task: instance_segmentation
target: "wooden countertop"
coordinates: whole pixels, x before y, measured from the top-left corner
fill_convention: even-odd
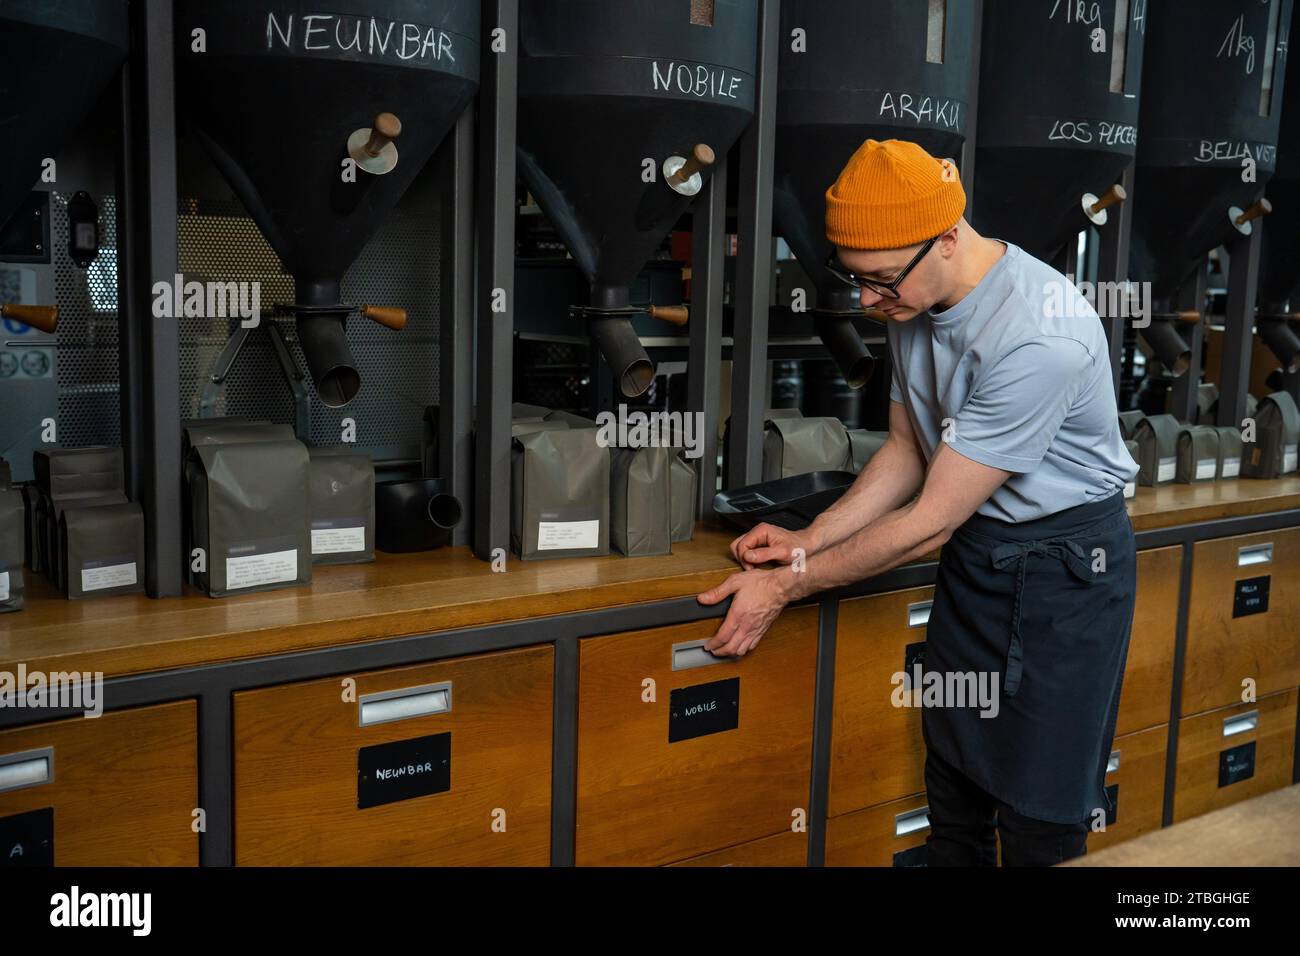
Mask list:
[[[691,542],[676,545],[671,556],[643,558],[608,557],[529,562],[511,559],[506,573],[496,573],[461,547],[407,555],[380,554],[374,564],[316,568],[312,586],[214,600],[189,590],[184,597],[156,600],[135,596],[67,601],[41,576],[28,573],[25,610],[0,616],[0,670],[13,672],[21,661],[30,669],[95,671],[114,676],[357,643],[387,638],[692,596],[722,581],[735,567],[726,550],[735,533],[727,529],[701,526]],[[1128,507],[1138,530],[1300,507],[1300,475],[1283,479],[1140,488]]]
[[[1187,866],[1192,867],[1225,866],[1251,867],[1300,865],[1300,828],[1295,825],[1300,816],[1300,783],[1154,831],[1105,849],[1065,862],[1061,866]]]

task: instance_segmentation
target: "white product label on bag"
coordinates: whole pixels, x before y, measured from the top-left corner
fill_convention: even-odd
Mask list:
[[[598,518],[594,520],[559,522],[538,522],[538,550],[566,550],[593,549],[599,547],[600,522]]]
[[[311,528],[312,555],[358,552],[365,550],[365,526],[351,527]]]
[[[0,601],[5,601],[9,600],[10,594],[10,590],[9,571],[0,572]]]
[[[1284,445],[1283,456],[1282,473],[1288,473],[1297,470],[1297,444]]]
[[[1235,477],[1239,475],[1241,458],[1239,457],[1224,457],[1221,477],[1226,478]]]
[[[1197,462],[1195,474],[1195,480],[1211,479],[1215,477],[1217,472],[1217,459],[1202,459]]]
[[[1126,499],[1134,498],[1136,493],[1136,482],[1131,481],[1126,483],[1123,490],[1123,497]]]
[[[96,566],[83,566],[81,572],[81,591],[86,592],[136,585],[137,581],[137,566],[135,560],[123,563],[107,564]]]
[[[296,581],[298,574],[297,549],[291,549],[282,551],[227,558],[226,563],[226,589],[237,589],[262,585]]]
[[[1156,482],[1164,482],[1172,480],[1175,476],[1176,472],[1176,457],[1160,458],[1158,465]]]

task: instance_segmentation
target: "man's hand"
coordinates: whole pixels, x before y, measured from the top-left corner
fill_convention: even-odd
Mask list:
[[[791,574],[786,569],[772,570],[749,570],[733,574],[717,587],[698,595],[697,600],[704,605],[715,605],[729,596],[734,598],[720,629],[703,647],[718,656],[742,656],[756,646],[788,602],[781,584],[782,577]]]
[[[787,565],[793,562],[795,549],[802,549],[805,559],[819,550],[814,536],[808,531],[794,532],[769,524],[761,523],[731,543],[732,557],[748,571],[769,562]]]

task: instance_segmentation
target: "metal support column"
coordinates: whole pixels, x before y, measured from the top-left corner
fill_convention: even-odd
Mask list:
[[[1257,290],[1262,243],[1263,223],[1258,219],[1253,222],[1251,235],[1237,240],[1229,250],[1230,260],[1221,370],[1221,386],[1216,424],[1239,427],[1246,414],[1246,399],[1249,386]]]
[[[763,0],[759,20],[759,54],[754,119],[741,141],[737,255],[733,331],[733,370],[731,420],[727,450],[729,487],[741,487],[761,480],[761,433],[768,378],[767,358],[770,281],[772,266],[771,244],[777,84],[780,36],[780,0]]]
[[[466,514],[473,514],[473,470],[472,449],[474,302],[474,113],[471,107],[460,116],[442,146],[441,165],[443,192],[441,200],[440,337],[438,475],[447,479],[449,492],[460,501]],[[453,532],[452,543],[460,546],[469,542],[469,522],[463,522]]]
[[[696,463],[698,478],[697,515],[702,519],[712,518],[717,479],[718,425],[721,382],[723,276],[726,230],[727,164],[725,158],[716,167],[704,189],[695,201],[687,379],[687,413],[701,413],[702,430],[702,456]]]
[[[1103,283],[1124,283],[1128,280],[1129,255],[1133,218],[1132,200],[1126,200],[1110,207],[1107,225],[1097,230],[1100,248],[1097,275],[1098,287]],[[1134,317],[1125,318],[1123,308],[1117,314],[1100,316],[1109,343],[1110,361],[1115,391],[1118,398],[1122,366],[1125,323]],[[1118,181],[1128,195],[1132,196],[1136,164],[1130,163]]]
[[[488,0],[484,7],[484,48],[479,103],[479,160],[478,271],[475,321],[477,344],[475,393],[476,411],[473,551],[480,559],[491,560],[494,549],[508,549],[510,508],[510,411],[512,390],[516,143],[519,0]]]
[[[172,281],[177,269],[177,189],[173,13],[170,0],[140,0],[131,4],[131,62],[124,70],[123,140],[119,165],[118,314],[122,434],[130,496],[141,504],[146,518],[145,585],[151,597],[177,596],[182,592],[179,360],[179,320],[153,316],[152,289],[155,281]]]

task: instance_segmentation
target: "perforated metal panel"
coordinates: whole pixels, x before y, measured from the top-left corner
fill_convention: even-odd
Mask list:
[[[356,420],[358,448],[380,460],[419,458],[424,407],[438,402],[440,281],[439,276],[440,224],[438,202],[433,197],[391,213],[343,278],[343,301],[357,307],[367,304],[404,307],[409,315],[406,329],[396,333],[354,314],[348,321],[348,339],[362,379],[361,393],[347,406],[331,410],[317,399],[291,318],[272,317],[274,304],[294,302],[293,281],[238,200],[181,200],[178,219],[179,263],[186,281],[260,281],[262,321],[279,323],[307,387],[310,412],[309,440],[321,444],[338,443],[345,418]],[[213,414],[246,416],[293,424],[295,407],[265,331],[259,330],[249,338]],[[202,385],[238,319],[181,319],[180,387],[182,418],[198,418]]]
[[[95,197],[99,210],[100,253],[85,271],[74,264],[68,256],[69,223],[66,205],[72,194],[56,192],[51,195],[51,255],[59,317],[57,332],[56,378],[58,385],[58,443],[65,448],[99,444],[120,445],[120,431],[116,224],[116,202],[113,196]]]

